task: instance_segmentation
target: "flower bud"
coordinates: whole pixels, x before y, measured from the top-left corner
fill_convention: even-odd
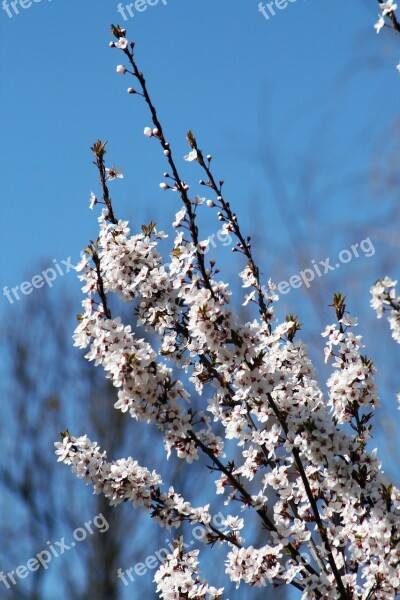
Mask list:
[[[127,90],[128,94],[134,94],[136,93],[134,89],[131,87],[130,86]]]
[[[167,183],[163,182],[159,184],[159,186],[162,190],[166,190],[170,187]]]
[[[144,135],[149,138],[153,136],[153,133],[150,127],[145,127],[144,130]]]
[[[124,74],[125,74],[125,73],[127,69],[122,65],[118,65],[116,68],[117,73]]]

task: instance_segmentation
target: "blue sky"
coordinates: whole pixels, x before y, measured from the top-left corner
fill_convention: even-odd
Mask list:
[[[0,9],[0,30],[2,87],[0,121],[3,140],[1,193],[3,216],[0,289],[14,287],[69,257],[76,263],[80,252],[97,233],[96,211],[87,210],[90,191],[98,191],[96,172],[89,149],[97,138],[109,141],[109,160],[124,169],[125,178],[112,186],[116,214],[133,222],[133,229],[152,219],[167,232],[180,204],[177,195],[161,192],[158,186],[166,166],[158,147],[141,134],[150,122],[144,103],[125,92],[131,80],[114,72],[123,55],[108,48],[110,24],[118,22],[128,27],[128,36],[136,41],[138,63],[147,76],[149,88],[177,158],[187,153],[186,132],[191,127],[204,150],[213,154],[215,174],[225,180],[225,191],[237,211],[244,230],[254,235],[254,249],[266,278],[270,276],[277,282],[306,267],[311,259],[320,260],[371,235],[378,250],[373,258],[355,261],[346,267],[345,278],[358,285],[351,307],[358,315],[368,310],[368,288],[382,273],[383,264],[396,252],[397,227],[392,214],[396,193],[391,187],[396,157],[400,77],[395,67],[400,58],[400,40],[387,29],[376,35],[373,27],[378,10],[374,1],[360,0],[330,5],[324,0],[296,0],[267,21],[258,10],[257,1],[173,0],[158,4],[124,22],[114,2],[99,0],[95,3],[57,0],[42,0],[10,17]],[[282,308],[304,315],[311,296],[303,287],[282,298]],[[196,185],[201,173],[182,160],[179,166],[195,192],[205,192]],[[218,257],[231,277],[238,269],[227,249],[218,248]],[[199,218],[205,237],[218,229],[218,221],[203,211]],[[323,306],[341,280],[331,274],[324,281]],[[19,308],[0,293],[0,312]],[[77,289],[74,274],[55,280],[54,287],[67,280],[70,287]],[[327,308],[313,328],[319,332],[330,315]]]
[[[125,92],[132,80],[115,72],[123,54],[108,48],[110,23],[123,24],[136,44],[136,55],[177,158],[187,153],[185,133],[192,128],[202,148],[212,154],[216,177],[225,179],[226,195],[235,207],[245,231],[255,233],[254,249],[265,274],[280,282],[315,260],[324,259],[368,236],[375,242],[375,256],[354,260],[342,271],[325,277],[320,291],[293,290],[282,301],[284,309],[315,318],[304,335],[311,342],[332,317],[327,306],[342,277],[354,292],[351,303],[355,313],[369,315],[374,330],[363,330],[368,341],[383,340],[373,351],[383,377],[387,372],[384,348],[390,337],[384,324],[376,321],[368,308],[368,288],[398,254],[394,183],[398,154],[394,135],[399,127],[400,76],[394,67],[400,61],[400,38],[385,30],[377,36],[373,28],[378,13],[377,2],[369,0],[329,3],[325,0],[296,0],[267,21],[257,9],[258,0],[168,0],[167,5],[160,2],[124,22],[114,1],[42,0],[10,17],[0,9],[0,39],[2,163],[1,194],[3,224],[0,260],[0,288],[18,286],[52,265],[53,259],[78,261],[80,250],[97,235],[96,211],[88,210],[90,191],[98,192],[96,173],[89,148],[96,139],[109,140],[109,161],[124,169],[125,179],[111,184],[117,217],[131,219],[132,229],[152,220],[167,231],[180,205],[177,195],[160,191],[158,184],[166,167],[157,145],[143,136],[143,127],[151,124],[144,103]],[[218,257],[232,280],[237,269],[229,250],[218,248]],[[196,192],[200,171],[181,160],[179,165]],[[15,315],[27,297],[12,305],[0,294],[0,314]],[[207,213],[200,216],[205,237],[219,228],[218,222]],[[387,379],[382,384],[385,397],[393,403],[394,384]],[[63,284],[77,290],[75,277],[70,273],[63,278]],[[61,285],[61,276],[53,284]]]
[[[160,3],[124,23],[137,43],[137,55],[177,155],[186,153],[185,134],[189,126],[215,157],[215,163],[246,225],[251,196],[263,194],[267,184],[261,163],[263,149],[273,153],[287,174],[301,166],[304,155],[323,152],[325,174],[341,176],[364,161],[369,139],[373,141],[396,112],[400,82],[394,67],[400,54],[389,31],[377,36],[372,28],[377,12],[373,2],[356,2],[329,6],[325,1],[298,0],[267,22],[258,11],[257,2],[195,1],[170,0],[166,6]],[[35,262],[41,258],[62,259],[76,256],[96,230],[95,215],[87,210],[87,198],[97,182],[88,147],[98,137],[109,140],[110,158],[125,170],[125,181],[115,185],[117,213],[138,219],[153,218],[167,226],[172,212],[178,209],[177,198],[161,194],[157,186],[164,168],[159,152],[140,135],[149,120],[139,99],[126,95],[128,79],[114,73],[120,56],[107,48],[110,22],[123,22],[117,11],[117,3],[99,0],[95,4],[42,0],[9,19],[4,9],[0,15],[2,65],[1,126],[4,139],[1,189],[7,225],[2,231],[1,285],[17,285],[26,275],[35,274]],[[282,224],[274,218],[274,228],[281,237]],[[376,59],[378,66],[370,69],[369,59]],[[324,219],[332,217],[328,206]]]

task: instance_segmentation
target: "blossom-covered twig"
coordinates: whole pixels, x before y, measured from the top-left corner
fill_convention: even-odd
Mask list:
[[[197,161],[207,177],[199,182],[216,193],[214,200],[191,196],[189,185],[183,181],[134,54],[134,43],[127,40],[125,30],[112,26],[116,41],[109,45],[121,49],[130,65],[116,67],[119,73],[132,75],[140,88],[127,90],[142,97],[149,107],[154,128],[144,128],[145,135],[159,140],[171,172],[160,187],[178,192],[184,204],[173,224],[176,231],[170,262],[166,263],[156,246],[167,235],[151,223],[132,236],[127,222],[115,217],[107,182],[122,176],[118,168],[105,166],[105,144],[99,141],[92,147],[100,178],[104,208],[99,219],[99,238],[90,244],[78,268],[86,296],[74,339],[77,346],[88,349],[86,358],[102,366],[119,393],[114,407],[143,422],[154,423],[163,435],[167,457],[174,451],[192,467],[202,451],[211,461],[212,472],[217,472],[216,493],[225,495],[225,505],[238,500],[247,520],[256,515],[267,542],[260,549],[245,545],[245,520],[234,514],[226,516],[227,532],[211,526],[206,541],[227,543],[226,573],[236,585],[292,584],[305,598],[356,600],[393,598],[400,590],[400,560],[399,539],[400,492],[384,476],[376,456],[367,450],[373,411],[378,404],[372,361],[360,355],[361,339],[351,331],[357,324],[346,311],[345,297],[337,293],[333,301],[338,323],[326,327],[326,360],[333,358],[333,372],[328,381],[329,397],[326,401],[305,348],[296,335],[302,325],[292,314],[279,323],[273,312],[278,299],[273,282],[263,286],[248,236],[243,235],[236,216],[211,170],[211,156],[204,157],[192,132],[187,133],[190,151],[185,160]],[[127,499],[149,511],[162,525],[175,526],[186,520],[210,525],[209,505],[195,509],[171,488],[162,493],[160,477],[127,458],[108,464],[103,453],[84,436],[77,439],[66,434],[57,446],[58,457],[115,504]],[[243,324],[231,307],[228,285],[216,278],[215,260],[208,265],[195,217],[200,206],[219,207],[218,217],[226,231],[236,235],[236,248],[248,262],[240,274],[244,288],[254,288],[244,301],[258,303],[259,319]],[[197,574],[197,554],[183,552],[179,544],[155,577],[161,597],[170,599],[219,597],[221,592],[201,581]],[[111,314],[107,297],[113,293],[126,303],[136,300],[137,323],[156,336],[158,342],[152,345]],[[226,461],[226,440],[235,440],[242,457]],[[189,381],[172,378],[175,367],[189,374]],[[208,401],[200,399],[207,383]],[[91,207],[98,202],[93,194]]]

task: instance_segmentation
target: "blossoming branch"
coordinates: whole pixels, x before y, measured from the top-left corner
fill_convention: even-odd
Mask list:
[[[225,573],[237,586],[292,585],[303,599],[386,600],[400,592],[400,491],[385,477],[375,451],[369,449],[374,409],[379,405],[372,360],[361,354],[362,340],[355,332],[357,321],[346,311],[346,297],[339,293],[333,297],[334,322],[321,334],[326,338],[325,357],[332,367],[325,398],[304,345],[297,339],[301,324],[295,315],[275,316],[278,299],[274,282],[263,283],[249,237],[242,232],[238,217],[223,191],[224,182],[212,172],[212,155],[204,153],[192,132],[187,135],[189,150],[185,160],[201,169],[200,186],[207,191],[204,198],[192,192],[189,183],[184,180],[136,59],[134,42],[128,40],[124,29],[113,26],[111,47],[120,51],[126,64],[117,66],[117,73],[134,77],[127,93],[145,100],[152,123],[144,128],[146,138],[159,144],[168,166],[160,186],[166,193],[175,192],[183,203],[174,220],[174,237],[168,261],[158,249],[159,242],[168,236],[151,222],[132,234],[128,223],[115,214],[109,184],[123,175],[116,166],[107,167],[107,145],[99,140],[92,147],[100,183],[99,198],[92,193],[91,206],[102,205],[98,239],[89,245],[78,269],[85,297],[74,338],[76,347],[87,349],[86,359],[101,367],[117,389],[116,409],[143,423],[154,424],[162,435],[167,458],[173,453],[191,469],[203,470],[205,458],[214,477],[215,490],[208,489],[209,503],[195,507],[157,473],[141,465],[132,457],[109,461],[97,443],[65,431],[56,445],[57,457],[114,506],[126,501],[146,512],[163,527],[178,529],[183,522],[208,526],[203,542],[226,546]],[[241,262],[239,277],[245,291],[242,303],[257,306],[258,318],[244,323],[231,305],[232,292],[220,277],[216,262],[205,255],[197,222],[198,210],[207,210],[235,241],[233,250]],[[175,548],[154,576],[159,597],[166,600],[223,598],[223,590],[199,578],[198,550],[185,552],[182,538],[177,537]],[[137,322],[151,335],[152,344],[111,312],[109,299],[114,294],[125,303],[134,303]],[[214,525],[212,508],[220,497],[229,509],[220,528]],[[250,524],[258,526],[264,542],[256,548],[246,541]],[[234,456],[228,451],[234,441],[238,450]]]

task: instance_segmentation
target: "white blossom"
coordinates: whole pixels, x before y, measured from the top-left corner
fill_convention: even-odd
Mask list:
[[[184,160],[191,162],[192,161],[196,160],[198,155],[196,149],[192,149],[186,156],[185,154]]]
[[[380,5],[381,11],[384,16],[396,10],[397,10],[398,6],[394,2],[394,0],[388,0],[385,2],[381,2]]]
[[[98,201],[94,193],[92,192],[91,191],[89,207],[91,210],[98,202]]]
[[[123,171],[114,165],[109,168],[106,167],[105,170],[106,171],[108,180],[113,180],[117,178],[123,178]]]
[[[375,23],[374,28],[375,28],[377,33],[379,33],[382,28],[383,28],[385,24],[385,20],[381,13],[378,17],[378,21]]]
[[[127,39],[123,37],[120,37],[116,43],[115,41],[115,47],[120,48],[118,49],[124,50],[127,48],[129,43]]]

